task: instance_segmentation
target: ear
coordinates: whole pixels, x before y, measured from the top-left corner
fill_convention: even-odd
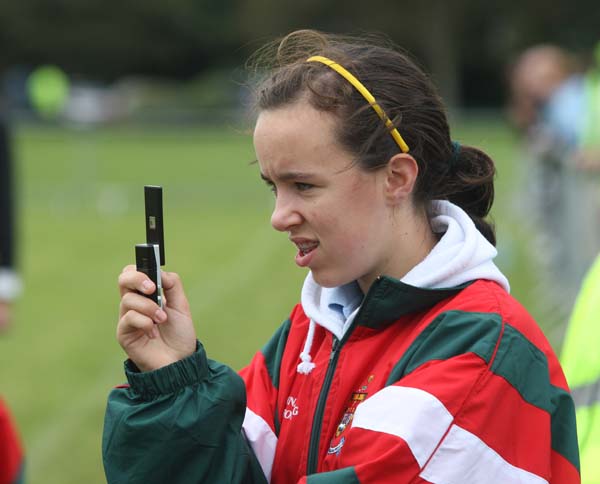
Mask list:
[[[385,191],[386,200],[395,205],[402,201],[410,198],[416,182],[418,174],[418,165],[415,159],[410,154],[402,153],[393,156],[389,161],[386,168]]]

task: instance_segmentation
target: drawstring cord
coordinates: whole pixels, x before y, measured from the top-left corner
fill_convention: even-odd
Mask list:
[[[297,373],[308,375],[314,368],[316,364],[312,362],[312,360],[310,353],[312,346],[316,326],[315,322],[311,318],[308,331],[303,350],[300,354],[300,358],[302,361],[297,367]]]

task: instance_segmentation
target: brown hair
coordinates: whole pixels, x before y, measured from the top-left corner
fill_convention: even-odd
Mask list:
[[[336,138],[349,152],[355,154],[357,165],[366,170],[375,170],[385,166],[390,158],[400,151],[385,124],[357,90],[347,81],[327,66],[317,62],[305,62],[312,55],[323,55],[342,65],[360,80],[372,94],[409,146],[409,153],[417,162],[419,169],[414,195],[416,203],[425,203],[435,199],[449,200],[465,210],[488,240],[495,245],[494,226],[485,220],[493,203],[494,192],[493,181],[495,170],[493,161],[483,152],[473,147],[463,146],[457,150],[452,143],[444,106],[430,79],[408,56],[390,43],[375,37],[349,37],[323,33],[311,30],[299,30],[261,48],[249,61],[255,73],[264,73],[256,88],[256,106],[259,111],[278,108],[292,103],[303,97],[316,109],[330,112],[338,118]]]

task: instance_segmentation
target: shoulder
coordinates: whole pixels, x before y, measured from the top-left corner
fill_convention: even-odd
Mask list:
[[[456,326],[453,337],[459,340],[464,336],[469,344],[475,345],[477,340],[488,340],[488,364],[494,372],[522,374],[525,369],[537,368],[537,375],[545,374],[548,382],[560,389],[568,388],[556,354],[539,325],[521,303],[496,283],[480,279],[469,286],[439,308],[437,319],[443,319],[446,326]],[[494,343],[494,349],[489,348]]]
[[[458,354],[466,352],[476,352],[488,363],[505,352],[509,354],[519,353],[519,358],[545,360],[552,373],[559,367],[557,357],[540,327],[531,315],[518,301],[495,282],[484,280],[477,280],[452,297],[448,298],[434,306],[425,314],[421,315],[419,335],[414,342],[420,344],[426,343],[422,348],[430,348],[434,341],[439,345],[449,348],[450,354]],[[500,350],[500,354],[495,353]]]
[[[545,352],[553,352],[546,337],[537,322],[524,306],[514,297],[497,284],[491,281],[483,280],[478,280],[457,295],[455,303],[458,308],[467,311],[482,312],[496,314],[502,322],[521,334],[533,344]]]
[[[497,315],[504,322],[527,334],[536,339],[543,335],[537,323],[524,306],[497,283],[486,280],[477,280],[460,292],[454,297],[444,303],[442,310],[455,310],[476,313],[488,313]]]

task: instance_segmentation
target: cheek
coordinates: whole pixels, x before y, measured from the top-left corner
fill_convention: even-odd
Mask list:
[[[346,258],[367,257],[366,252],[380,236],[378,232],[378,228],[371,211],[358,206],[354,206],[335,212],[327,211],[327,213],[315,213],[314,217],[318,217],[319,236],[326,245],[330,255],[336,258]]]
[[[342,252],[346,257],[359,255],[366,256],[365,251],[379,240],[384,235],[387,217],[387,208],[372,179],[362,180],[358,183],[350,183],[340,190],[330,194],[327,200],[322,199],[307,211],[307,217],[322,239],[328,245],[328,249],[334,251],[329,255],[343,257]]]

